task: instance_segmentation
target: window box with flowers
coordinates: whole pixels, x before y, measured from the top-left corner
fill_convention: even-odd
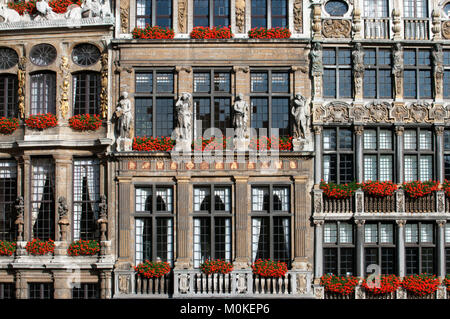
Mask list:
[[[257,259],[251,266],[253,273],[262,277],[271,277],[276,278],[285,276],[288,270],[287,268],[287,264],[285,262],[275,261],[268,259],[264,260],[260,259]]]
[[[196,139],[192,144],[192,149],[195,151],[209,151],[220,150],[224,151],[229,147],[233,148],[233,138],[231,137],[222,137],[220,138],[216,137],[212,137],[208,139],[207,139],[203,137]]]
[[[147,137],[135,137],[133,141],[132,149],[138,151],[171,151],[175,145],[175,141],[168,137]]]
[[[17,118],[11,118],[1,117],[0,120],[0,134],[7,135],[12,134],[19,126],[19,119]]]
[[[145,260],[145,261],[141,263],[134,267],[134,268],[138,275],[142,276],[141,277],[149,279],[154,278],[159,278],[163,277],[169,273],[171,269],[169,263],[167,262],[160,261],[152,262],[148,260]]]
[[[289,29],[280,27],[272,28],[268,29],[263,27],[255,27],[248,31],[248,34],[249,38],[258,39],[282,39],[289,38],[291,37],[291,33]]]
[[[392,296],[399,287],[401,287],[401,280],[398,276],[394,275],[380,275],[379,277],[375,278],[375,282],[368,282],[366,278],[362,282],[362,286],[368,295],[370,295],[366,297],[371,298],[384,297],[388,295]]]
[[[395,192],[398,188],[397,184],[396,184],[391,181],[367,181],[359,184],[362,190],[365,194],[364,205],[364,211],[369,213],[390,212],[395,212],[396,208],[395,201]]]
[[[79,114],[69,118],[69,126],[73,129],[79,131],[85,131],[90,130],[94,131],[100,128],[102,124],[102,120],[101,120],[99,115],[95,114],[94,115],[86,114]]]
[[[0,240],[0,256],[12,256],[16,250],[16,243],[14,242]]]
[[[204,27],[198,26],[200,27],[194,27],[189,36],[193,39],[229,39],[233,37],[233,35],[230,27],[221,26],[217,27],[209,28],[211,27]]]
[[[446,287],[447,293],[448,298],[450,298],[450,274],[447,274],[443,280],[442,284]]]
[[[405,211],[410,212],[417,212],[421,213],[426,212],[432,212],[436,211],[436,206],[435,193],[439,188],[439,182],[430,180],[431,181],[418,181],[404,182],[401,187],[405,193]]]
[[[203,273],[208,275],[213,274],[226,274],[230,273],[233,269],[233,267],[231,263],[223,260],[206,260],[205,262],[200,265],[200,269]]]
[[[173,39],[174,37],[174,30],[169,28],[164,28],[157,26],[152,26],[148,25],[144,28],[135,27],[132,33],[134,39]]]
[[[416,275],[405,276],[403,279],[401,284],[403,288],[407,290],[408,293],[408,297],[413,298],[433,298],[434,294],[437,290],[440,284],[439,279],[435,275],[425,274],[414,274]]]
[[[8,7],[16,11],[22,16],[26,10],[30,15],[36,14],[36,0],[27,1],[24,0],[16,2],[9,2]],[[70,5],[76,5],[81,6],[83,0],[50,0],[48,3],[55,13],[65,13]]]
[[[50,239],[46,241],[41,240],[36,238],[31,241],[27,243],[25,248],[28,253],[32,255],[42,255],[53,254],[55,246],[54,241]]]
[[[50,128],[55,127],[59,124],[55,115],[51,113],[45,113],[47,114],[42,114],[30,115],[25,121],[26,126],[31,129],[42,130]]]
[[[100,246],[98,241],[94,240],[79,240],[70,244],[67,250],[69,256],[92,256],[98,254],[100,250]]]
[[[337,276],[333,274],[326,274],[321,277],[320,281],[320,285],[324,287],[325,291],[327,294],[326,298],[349,298],[353,296],[355,291],[355,287],[358,285],[359,281],[358,277],[350,276],[345,277],[343,276]]]
[[[342,184],[336,184],[332,182],[327,183],[322,180],[320,184],[320,189],[322,189],[325,196],[336,199],[344,199],[352,197],[355,191],[359,188],[359,184],[355,182],[348,183]]]
[[[276,136],[269,137],[263,136],[258,138],[253,138],[250,140],[249,147],[250,150],[265,151],[270,150],[274,150],[278,149],[280,151],[292,151],[293,146],[292,141],[293,137],[290,136],[286,137],[274,137]]]

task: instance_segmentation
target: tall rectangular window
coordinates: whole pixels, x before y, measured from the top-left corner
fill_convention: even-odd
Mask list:
[[[14,299],[16,298],[15,293],[15,283],[0,283],[0,300],[5,299]]]
[[[174,235],[173,231],[174,229],[173,222],[174,218],[173,201],[173,188],[170,186],[160,186],[153,185],[144,187],[137,187],[135,191],[135,259],[137,264],[146,260],[156,261],[158,258],[171,264],[173,263],[174,251]]]
[[[154,26],[159,26],[163,28],[172,28],[172,0],[136,0],[136,26],[142,28],[146,27],[147,25]]]
[[[377,265],[381,269],[381,274],[396,274],[396,251],[395,242],[394,225],[390,223],[367,223],[364,225],[365,231],[364,245],[365,265],[365,269],[371,265]]]
[[[290,230],[291,220],[290,189],[288,186],[268,185],[263,186],[253,186],[251,195],[252,215],[252,260],[263,259],[270,259],[285,262],[290,266],[291,236]]]
[[[351,129],[337,127],[339,128],[328,128],[323,130],[323,177],[324,181],[337,183],[339,184],[352,182],[354,178],[354,150],[353,133]]]
[[[98,114],[99,110],[100,98],[100,77],[99,73],[93,72],[81,72],[73,75],[73,115],[84,114]]]
[[[404,5],[404,17],[411,18],[424,18],[428,17],[428,11],[427,0],[404,0],[403,7]]]
[[[154,70],[147,72],[137,72],[135,80],[136,85],[135,102],[135,136],[151,136],[155,137],[166,136],[171,136],[174,126],[174,101],[175,97],[174,90],[174,76],[172,72],[167,70]]]
[[[0,116],[9,118],[12,117],[17,117],[17,99],[18,81],[16,75],[2,74],[0,77]]]
[[[251,127],[256,129],[263,128],[267,129],[267,134],[272,135],[272,129],[277,129],[280,137],[289,135],[290,121],[289,113],[290,99],[290,88],[289,73],[285,71],[272,70],[264,71],[255,70],[251,72]]]
[[[288,26],[288,1],[284,0],[251,0],[251,28],[259,28],[261,27],[266,28],[270,27],[274,28],[279,27],[283,28]]]
[[[194,18],[193,16],[194,27],[202,26],[203,27],[218,27],[222,26],[226,27],[230,26],[230,4],[229,0],[194,0]]]
[[[210,185],[206,186],[198,186],[194,187],[194,196],[193,200],[194,204],[194,248],[193,252],[194,256],[194,267],[198,268],[202,263],[208,259],[219,259],[231,262],[231,233],[232,229],[231,224],[232,221],[231,216],[232,212],[231,207],[231,187],[218,185]]]
[[[197,121],[201,121],[202,129],[200,133],[202,134],[208,129],[214,127],[220,129],[223,135],[226,136],[226,128],[232,128],[231,95],[231,74],[229,70],[223,69],[224,70],[217,69],[213,70],[196,70],[194,73],[194,117]],[[195,136],[197,136],[197,122],[194,122],[194,128]]]
[[[353,275],[355,272],[355,254],[356,256],[354,241],[354,230],[353,223],[342,221],[340,222],[327,222],[324,224],[323,241],[323,268],[325,274],[334,274],[340,276]]]
[[[405,226],[405,248],[406,270],[406,275],[418,274],[422,273],[435,274],[435,240],[434,225],[430,223],[425,223],[419,222],[417,223],[408,221]]]
[[[17,195],[17,165],[15,161],[3,160],[5,161],[0,161],[0,240],[13,241],[16,239],[15,233],[16,227],[14,223],[16,218],[15,203]]]
[[[32,158],[31,169],[31,214],[32,218],[31,222],[32,230],[32,238],[38,238],[42,240],[55,239],[55,179],[54,164],[52,158]]]
[[[434,142],[432,131],[428,129],[417,128],[415,129],[405,129],[404,136],[404,177],[406,182],[416,180],[425,181],[433,179],[434,173],[434,146],[433,148]]]
[[[450,50],[443,50],[444,59],[443,60],[444,69],[443,84],[443,94],[445,99],[450,99]]]
[[[386,181],[393,181],[394,165],[394,152],[393,141],[394,143],[393,135],[391,130],[378,127],[378,128],[364,130],[363,142],[364,156],[363,154],[364,166],[363,168],[364,172],[364,180],[366,181],[370,180],[375,181],[375,180]]]
[[[324,74],[323,75],[323,95],[327,98],[352,98],[352,80],[351,53],[350,49],[338,48],[324,48],[323,53]]]
[[[31,106],[30,113],[33,114],[51,113],[55,114],[56,110],[56,74],[52,72],[41,72],[30,75],[30,84],[31,92],[30,96],[31,102]]]
[[[389,17],[388,2],[387,0],[364,0],[364,17],[376,18]]]
[[[86,158],[79,158],[74,159],[73,168],[73,234],[74,240],[82,239],[85,240],[96,240],[99,235],[96,227],[98,216],[98,203],[100,195],[100,165],[98,159]]]
[[[432,98],[432,83],[431,60],[431,54],[430,50],[420,49],[404,49],[404,97],[409,99],[424,98]]]
[[[389,99],[392,98],[392,87],[391,64],[391,54],[389,49],[366,49],[364,59],[365,67],[363,87],[364,98],[385,98]]]

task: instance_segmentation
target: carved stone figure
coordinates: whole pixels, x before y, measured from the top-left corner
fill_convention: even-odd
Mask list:
[[[363,76],[365,67],[364,64],[364,51],[362,50],[361,43],[356,43],[354,49],[352,53],[353,63],[353,68],[355,83],[355,93],[358,94],[361,92],[362,88]]]
[[[400,43],[396,43],[394,46],[393,55],[393,64],[392,73],[394,76],[394,87],[395,95],[400,95],[402,91],[401,87],[402,85],[402,81],[404,65],[403,60],[403,51]]]
[[[239,33],[243,33],[244,32],[245,12],[245,0],[236,0],[235,7],[236,22],[236,26],[238,30]]]
[[[118,284],[119,292],[123,294],[128,294],[129,292],[129,288],[130,276],[128,275],[119,275],[118,278]]]
[[[100,108],[103,119],[107,117],[108,105],[108,52],[107,54],[106,52],[101,54],[101,79],[100,104]]]
[[[66,117],[69,111],[69,89],[70,85],[69,74],[69,60],[67,56],[62,56],[61,58],[61,62],[60,67],[63,79],[63,82],[61,86],[60,112],[63,118],[67,118]]]
[[[191,146],[192,136],[192,122],[191,99],[191,94],[184,92],[179,98],[175,106],[177,114],[176,142],[176,149],[190,150]]]
[[[24,200],[23,196],[19,196],[16,200],[15,208],[16,210],[16,216],[15,225],[17,225],[17,241],[21,241],[23,240],[24,222]]]
[[[300,0],[295,0],[293,5],[294,17],[294,28],[298,33],[302,32],[303,28],[303,2]]]
[[[294,118],[293,133],[294,138],[303,139],[308,138],[310,134],[309,127],[309,122],[310,114],[309,109],[306,104],[307,100],[305,97],[300,94],[296,94],[291,110],[291,114],[292,114]]]
[[[116,119],[116,130],[118,137],[116,142],[117,144],[117,151],[130,151],[131,149],[132,121],[131,102],[128,98],[128,92],[124,91],[122,94],[115,112],[114,115]]]
[[[58,18],[59,17],[57,13],[55,13],[48,3],[48,0],[41,0],[36,2],[36,10],[37,14],[34,20],[53,20]]]
[[[82,17],[99,17],[100,15],[101,9],[101,5],[99,1],[95,0],[84,0],[84,1],[81,6]]]
[[[178,31],[181,33],[185,33],[186,31],[186,16],[187,4],[187,0],[181,0],[179,1],[178,2]]]
[[[108,219],[107,218],[107,200],[106,195],[102,194],[100,197],[99,210],[100,211],[99,218],[97,221],[100,227],[100,237],[101,241],[103,241],[107,240],[106,234],[107,230]]]
[[[23,19],[18,12],[13,9],[8,8],[7,4],[5,3],[0,3],[0,16],[2,21],[0,22],[4,22],[6,23],[22,21]]]
[[[68,207],[66,199],[64,196],[60,196],[58,200],[58,211],[59,219],[58,223],[60,228],[60,240],[62,241],[66,241],[67,239],[67,234],[69,223],[69,219],[67,215],[69,210]]]
[[[27,59],[25,56],[21,56],[19,60],[18,67],[18,74],[17,72],[18,78],[18,105],[19,113],[21,118],[24,118],[25,108],[25,91],[26,71],[26,67]]]
[[[248,125],[248,118],[249,108],[248,104],[244,101],[242,93],[239,93],[236,98],[236,100],[233,106],[234,112],[234,116],[233,123],[235,130],[235,138],[242,139],[247,138],[246,134]]]
[[[434,49],[432,52],[433,64],[433,68],[434,82],[435,96],[437,96],[441,95],[443,82],[442,84],[444,71],[443,64],[443,56],[442,45],[437,43],[434,45]]]
[[[318,42],[314,42],[312,49],[310,52],[311,64],[311,71],[313,76],[318,75],[323,73],[322,52],[322,47],[320,43]]]

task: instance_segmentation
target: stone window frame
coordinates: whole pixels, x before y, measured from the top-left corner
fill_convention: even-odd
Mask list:
[[[294,235],[292,231],[294,213],[293,211],[292,184],[288,182],[272,183],[251,182],[250,185],[250,216],[252,229],[250,234],[251,238],[251,250],[250,248],[252,262],[254,262],[253,257],[253,218],[269,218],[269,224],[268,228],[269,232],[269,259],[274,260],[279,260],[274,258],[275,245],[274,234],[274,218],[288,218],[289,222],[289,240],[288,255],[286,261],[285,261],[289,269],[291,267],[292,251],[292,244]],[[253,188],[269,188],[269,204],[268,210],[257,211],[253,210]],[[288,211],[278,210],[274,210],[273,202],[274,188],[284,188],[288,190],[288,194],[289,206]],[[257,255],[255,259],[259,259]]]
[[[0,240],[15,241],[16,239],[16,227],[14,223],[16,218],[15,205],[16,195],[17,197],[18,183],[17,179],[18,177],[18,170],[17,161],[10,159],[0,160],[0,192],[2,195],[0,198],[1,199],[0,204],[2,208],[0,211],[0,215],[6,215],[4,219],[5,225],[9,220],[9,231],[8,231],[2,227],[0,231],[1,237],[0,235]],[[3,180],[8,179],[7,175],[11,175],[13,177],[9,177],[9,182]],[[9,218],[6,218],[8,212],[10,214]],[[10,197],[10,200],[7,198]]]
[[[416,156],[417,171],[416,172],[417,180],[421,180],[420,178],[421,172],[420,161],[421,157],[427,156],[431,156],[432,158],[431,162],[433,166],[432,169],[432,179],[437,176],[436,165],[435,160],[436,162],[436,156],[435,152],[436,146],[436,137],[434,132],[431,127],[414,126],[414,127],[409,126],[405,126],[405,131],[410,130],[416,131],[416,150],[407,149],[405,146],[405,134],[404,132],[403,149],[403,160],[406,164],[406,156]],[[419,147],[420,143],[420,131],[427,131],[431,132],[431,149],[422,149]],[[406,173],[406,165],[404,164],[403,170],[404,170],[403,174],[405,182],[409,182],[406,178],[407,174]]]
[[[323,269],[326,274],[326,270],[325,263],[326,262],[325,255],[325,249],[336,249],[337,259],[336,263],[337,265],[337,272],[335,275],[341,276],[345,276],[347,274],[342,272],[342,267],[341,260],[342,254],[341,249],[353,249],[353,271],[352,275],[356,274],[356,228],[354,224],[351,220],[326,220],[323,226],[325,230],[325,224],[332,223],[336,225],[336,229],[337,233],[336,242],[334,243],[327,243],[325,240],[325,231],[323,232],[323,236],[322,240],[323,244],[322,248],[323,258]],[[348,225],[351,225],[352,229],[352,243],[340,243],[340,224],[344,223]]]
[[[29,299],[54,299],[54,286],[53,282],[31,282],[29,283],[28,284],[28,295]],[[32,293],[36,293],[35,297]],[[48,294],[48,297],[45,295]],[[35,288],[39,288],[39,292],[38,289]]]
[[[392,53],[390,48],[384,47],[365,47],[364,50],[366,54],[364,63],[366,71],[375,71],[376,75],[375,76],[375,80],[376,92],[375,96],[367,96],[364,89],[366,81],[364,79],[363,89],[363,93],[364,99],[374,99],[393,100],[393,87],[394,79],[392,75]],[[384,96],[380,94],[381,90],[381,84],[380,71],[388,71],[390,76],[390,96]],[[379,58],[379,51],[385,51],[389,52],[390,56],[390,64],[378,64]],[[376,63],[373,65],[367,63],[366,59],[368,50],[375,50],[375,57]],[[366,76],[366,73],[363,75]]]
[[[232,102],[233,95],[232,91],[233,73],[231,68],[221,67],[216,67],[212,68],[193,68],[193,89],[192,93],[193,99],[193,117],[195,121],[196,121],[198,116],[197,109],[196,99],[204,98],[207,99],[209,98],[210,104],[210,115],[211,113],[210,123],[208,127],[202,127],[203,132],[210,127],[214,127],[216,114],[215,113],[215,99],[229,99],[229,122],[224,124],[228,126],[224,129],[228,128],[232,128],[232,115],[233,117]],[[210,88],[209,92],[196,92],[194,86],[196,73],[208,73],[210,78]],[[229,73],[229,91],[227,92],[216,91],[214,84],[214,75],[217,73]],[[196,122],[194,123],[194,137],[197,138]],[[222,135],[226,137],[226,130],[222,131]]]
[[[356,150],[355,152],[356,144],[356,140],[354,136],[353,132],[351,133],[352,139],[352,147],[347,149],[348,148],[340,148],[340,139],[338,138],[340,135],[339,131],[343,129],[346,130],[352,131],[351,126],[324,126],[321,136],[322,138],[321,144],[322,152],[322,163],[324,162],[323,157],[329,155],[336,155],[336,181],[333,181],[338,184],[343,183],[342,181],[341,174],[339,170],[341,166],[340,163],[341,155],[351,155],[352,161],[352,179],[344,182],[347,183],[353,181],[356,177]],[[336,131],[336,150],[325,149],[324,144],[324,131],[330,129]],[[324,176],[324,170],[325,168],[323,164],[321,173],[322,179]]]
[[[266,22],[266,26],[264,26],[268,29],[273,27],[272,22],[274,15],[273,17],[272,10],[272,0],[265,0],[267,6],[265,16],[261,16],[258,18],[265,18]],[[285,27],[289,29],[290,22],[289,24],[290,9],[289,0],[285,0],[286,5],[286,9],[285,18],[286,23]],[[248,7],[250,10],[250,29],[262,27],[260,26],[256,26],[253,24],[254,18],[255,17],[253,14],[251,9],[253,5],[253,0],[251,0]]]
[[[291,102],[292,98],[292,80],[290,74],[292,69],[283,67],[263,67],[259,68],[255,67],[250,69],[250,106],[249,104],[250,112],[250,126],[253,130],[253,98],[260,98],[267,99],[267,120],[270,126],[266,128],[268,136],[272,136],[273,120],[273,99],[280,98],[284,98],[289,99],[288,113],[290,113]],[[288,92],[274,92],[272,85],[272,73],[283,73],[287,74],[288,82]],[[253,91],[251,87],[252,82],[252,73],[267,73],[267,92],[257,92]],[[292,119],[289,115],[287,128],[285,128],[287,135],[291,134]],[[261,128],[256,128],[259,135],[258,130]],[[280,137],[284,135],[279,133]]]
[[[212,27],[217,26],[222,26],[227,27],[231,25],[231,0],[221,0],[228,3],[228,15],[216,15],[215,13],[215,9],[216,1],[218,0],[205,0],[205,2],[208,2],[208,16],[207,14],[208,22],[208,26],[212,28]],[[216,18],[220,18],[223,17],[227,17],[229,22],[227,25],[224,25],[215,23],[216,19]],[[192,8],[193,8],[192,19],[193,23],[193,27],[201,26],[195,24],[197,15],[195,15],[195,1],[193,1]],[[198,17],[202,17],[204,16],[200,16]]]
[[[2,106],[0,109],[0,116],[3,116],[9,118],[18,116],[18,110],[17,106],[18,100],[18,80],[17,75],[8,73],[0,73],[0,106]]]
[[[157,6],[156,4],[157,0],[150,0],[152,8],[150,16],[144,15],[145,16],[138,15],[138,0],[135,0],[134,7],[135,5],[135,26],[138,27],[138,19],[143,18],[145,22],[145,19],[149,18],[151,21],[150,25],[152,26],[156,26],[159,25],[154,23],[158,20],[157,10]],[[169,17],[165,16],[170,22],[170,26],[167,27],[172,28],[173,28],[173,24],[174,10],[175,10],[174,5],[174,1],[170,0],[167,0],[171,2],[171,14]],[[144,26],[141,28],[145,28],[145,24]]]
[[[422,248],[433,248],[433,273],[437,272],[437,253],[438,255],[437,248],[437,231],[435,223],[432,221],[428,221],[424,222],[420,221],[414,221],[408,221],[407,225],[408,224],[418,224],[418,243],[408,243],[406,240],[406,229],[405,232],[405,241],[404,239],[405,245],[405,275],[409,275],[413,274],[422,273],[423,271],[423,267],[422,263],[423,259]],[[417,248],[418,254],[415,256],[419,258],[418,263],[419,271],[410,273],[408,271],[408,266],[407,261],[408,263],[407,257],[408,259],[407,252],[408,248]],[[433,231],[433,242],[421,242],[421,224],[431,224]]]
[[[376,156],[377,164],[377,179],[375,180],[380,180],[380,157],[387,155],[392,157],[391,165],[392,170],[391,173],[391,177],[390,181],[394,182],[396,180],[397,176],[396,166],[397,156],[396,152],[397,148],[395,134],[395,132],[391,126],[366,126],[363,132],[363,141],[362,145],[363,149],[363,175],[365,181],[364,164],[364,159],[366,155]],[[375,149],[366,149],[364,143],[365,135],[367,130],[375,130],[376,134],[376,144],[377,144]],[[380,131],[387,130],[391,132],[391,149],[380,149]]]
[[[195,228],[195,219],[209,219],[210,230],[209,237],[211,241],[211,256],[206,256],[204,260],[208,259],[217,260],[216,247],[216,227],[217,229],[216,219],[230,219],[230,257],[228,261],[226,258],[221,258],[231,263],[233,256],[233,218],[234,220],[232,203],[233,191],[233,187],[232,183],[214,183],[210,184],[200,183],[194,183],[192,196],[193,200],[192,214],[193,228]],[[195,202],[195,188],[209,188],[209,200],[210,210],[195,210],[194,202]],[[229,204],[230,206],[229,211],[225,210],[216,210],[215,205],[215,188],[225,188],[229,189]],[[197,267],[194,254],[195,253],[194,238],[193,239],[193,248],[192,246],[194,268]],[[193,230],[193,235],[195,235],[195,230]],[[198,267],[201,263],[200,261]]]
[[[100,104],[101,82],[101,73],[94,71],[80,71],[72,74],[73,90],[73,115],[84,114],[100,114]],[[78,87],[80,91],[76,92],[77,88],[75,83],[79,81],[82,83]],[[80,93],[84,91],[84,94]],[[94,91],[94,93],[90,92]]]
[[[157,253],[157,248],[158,244],[157,239],[157,220],[166,219],[171,219],[172,221],[171,237],[172,243],[171,259],[169,261],[162,259],[162,261],[166,261],[173,265],[175,258],[175,241],[176,237],[175,234],[176,226],[175,222],[176,218],[175,205],[175,184],[170,182],[166,183],[160,183],[144,184],[140,183],[134,185],[134,192],[133,190],[134,202],[133,215],[134,221],[135,239],[136,239],[137,234],[136,229],[136,219],[151,219],[151,256],[150,261],[157,261],[158,258]],[[151,194],[152,200],[152,212],[148,211],[137,211],[137,188],[151,188],[152,192]],[[156,197],[156,189],[172,189],[171,201],[172,211],[157,211],[156,206],[157,202]],[[137,265],[137,241],[135,240],[134,251],[134,259]]]
[[[135,76],[134,80],[136,84],[137,75],[142,74],[152,74],[152,92],[138,92],[136,88],[134,95],[135,104],[134,102],[134,124],[136,129],[138,126],[137,123],[138,118],[137,114],[137,100],[142,99],[152,99],[152,134],[146,134],[146,136],[151,136],[156,137],[161,135],[156,134],[157,128],[157,119],[156,112],[157,114],[156,101],[160,98],[167,98],[173,100],[173,109],[172,129],[176,128],[175,127],[175,109],[176,89],[176,85],[177,79],[175,69],[170,67],[163,67],[159,68],[143,68],[135,69]],[[173,75],[172,91],[171,93],[165,92],[158,92],[156,89],[156,77],[158,73],[169,73]],[[137,137],[137,129],[134,131]]]
[[[80,287],[79,288],[75,287],[72,288],[72,299],[99,299],[100,297],[100,287],[99,283],[88,283],[84,282],[86,283],[79,283]]]
[[[398,255],[396,242],[397,234],[396,223],[388,220],[382,221],[367,221],[364,225],[364,231],[367,225],[373,224],[377,225],[377,242],[374,243],[370,242],[366,242],[365,231],[363,240],[364,252],[364,269],[365,275],[369,275],[368,270],[368,266],[366,256],[366,249],[377,249],[377,255],[378,259],[377,264],[379,266],[380,274],[396,274],[398,270]],[[383,260],[383,249],[387,249],[386,248],[394,250],[393,259],[394,268],[392,273],[387,273],[383,272],[382,262]],[[380,239],[381,239],[381,224],[388,224],[392,226],[392,243],[382,243]]]
[[[323,81],[323,97],[326,99],[349,99],[353,98],[354,94],[353,74],[352,69],[353,67],[351,53],[352,52],[350,47],[323,47],[323,64],[324,68]],[[351,80],[350,81],[350,94],[347,96],[341,96],[340,91],[340,71],[349,71]],[[326,78],[325,74],[327,70],[335,70],[333,84],[335,88],[335,92],[334,96],[330,95],[326,95],[325,78]],[[350,64],[339,64],[339,51],[345,51],[349,52]],[[329,64],[325,63],[325,51],[330,50],[335,52],[335,64]]]
[[[57,77],[56,72],[50,71],[41,71],[37,72],[30,73],[30,114],[49,113],[56,114],[56,103],[57,89],[56,85]],[[44,88],[40,84],[45,82],[50,84]],[[41,104],[40,101],[47,101]],[[36,86],[35,89],[32,87]]]
[[[404,99],[408,100],[427,99],[433,99],[433,86],[434,84],[432,72],[432,62],[431,49],[422,47],[421,48],[415,47],[408,47],[404,49],[404,74],[403,85]],[[414,90],[415,94],[414,96],[405,96],[406,88],[406,78],[405,73],[409,71],[415,71],[415,86]],[[421,88],[424,84],[422,83],[420,73],[423,71],[427,71],[430,75],[430,86],[429,88],[430,96],[421,96],[420,92]],[[425,51],[429,52],[430,64],[419,64],[419,59],[420,53]],[[406,64],[406,59],[405,57],[406,53],[411,51],[415,52],[415,65]]]

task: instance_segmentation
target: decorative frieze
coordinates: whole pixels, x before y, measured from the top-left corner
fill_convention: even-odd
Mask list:
[[[352,24],[350,20],[335,19],[324,19],[322,22],[322,32],[324,37],[327,38],[350,38],[351,34],[352,26]]]

